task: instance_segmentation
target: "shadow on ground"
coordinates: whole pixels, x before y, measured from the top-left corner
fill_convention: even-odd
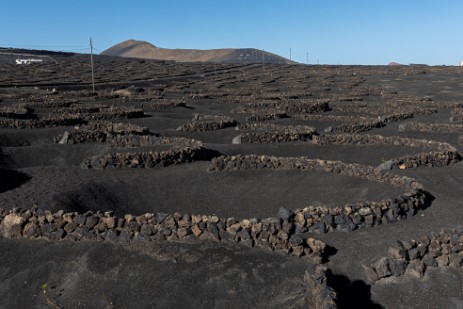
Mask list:
[[[358,280],[351,282],[349,278],[343,275],[339,275],[333,274],[330,270],[327,273],[327,281],[328,285],[334,289],[337,294],[337,299],[336,301],[338,308],[343,309],[357,308],[384,309],[381,305],[374,303],[371,299],[371,286],[360,280]]]
[[[0,167],[0,193],[17,188],[29,180],[30,180],[30,176],[26,174],[17,171],[11,170],[1,169]]]

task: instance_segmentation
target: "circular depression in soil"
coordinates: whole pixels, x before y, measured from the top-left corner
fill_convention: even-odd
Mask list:
[[[255,217],[262,218],[275,216],[281,206],[291,209],[301,208],[311,205],[326,205],[330,207],[342,206],[349,203],[380,200],[395,197],[403,193],[400,189],[389,185],[331,173],[299,171],[275,171],[271,170],[253,171],[219,172],[210,173],[206,172],[209,162],[199,162],[153,169],[109,169],[101,171],[79,169],[75,167],[61,168],[38,168],[20,169],[32,178],[20,187],[6,192],[0,196],[0,207],[8,208],[17,207],[30,207],[34,204],[47,209],[84,212],[88,210],[114,211],[117,216],[130,213],[135,215],[150,212],[205,214],[215,214],[222,217],[249,218]]]

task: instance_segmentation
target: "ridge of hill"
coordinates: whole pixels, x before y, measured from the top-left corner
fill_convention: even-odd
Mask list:
[[[232,63],[255,63],[282,64],[289,64],[294,62],[278,55],[252,48],[242,48],[238,49],[230,48],[205,50],[193,49],[173,49],[161,48],[144,41],[130,40],[126,40],[107,49],[101,53],[101,55],[127,57],[134,58],[164,60],[182,62],[209,62]]]

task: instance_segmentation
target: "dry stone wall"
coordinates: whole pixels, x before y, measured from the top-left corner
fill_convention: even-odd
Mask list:
[[[22,106],[8,106],[4,107],[0,107],[0,117],[10,118],[17,119],[32,118],[32,109]]]
[[[195,241],[234,242],[251,247],[259,247],[273,251],[307,258],[316,263],[321,263],[326,255],[327,246],[324,242],[304,235],[295,235],[292,223],[283,216],[261,219],[254,218],[238,220],[234,218],[220,218],[214,215],[204,215],[152,213],[148,213],[138,216],[127,214],[123,217],[116,217],[110,212],[91,212],[79,213],[75,212],[67,213],[61,210],[54,213],[34,207],[30,209],[15,209],[8,211],[0,208],[0,236],[8,238],[43,238],[51,240],[60,240],[79,241],[83,240],[106,241],[125,243],[135,242],[170,241],[197,242]]]
[[[186,107],[186,103],[182,101],[167,100],[163,99],[164,100],[156,100],[147,104],[143,104],[143,107],[147,109],[156,110],[162,110],[174,108]]]
[[[69,115],[51,115],[45,118],[39,119],[0,119],[0,128],[12,128],[16,129],[35,128],[55,127],[60,126],[72,126],[82,124],[87,122],[79,116],[75,115],[67,114]]]
[[[313,136],[312,143],[319,145],[345,145],[349,144],[362,145],[390,145],[411,147],[424,148],[430,149],[430,151],[413,155],[404,156],[389,160],[377,168],[386,170],[396,168],[411,168],[421,166],[440,166],[449,165],[460,161],[461,157],[458,153],[456,148],[451,145],[446,143],[423,139],[418,139],[396,136],[369,135],[343,134],[326,134],[322,136]]]
[[[326,115],[313,114],[296,114],[291,117],[298,120],[317,121],[338,122],[366,122],[375,121],[378,119],[374,117],[351,116]]]
[[[198,116],[192,121],[184,124],[177,129],[177,131],[210,131],[222,129],[229,127],[233,127],[237,125],[237,122],[233,118],[225,116],[207,115],[203,116]]]
[[[371,283],[389,277],[396,277],[406,275],[417,278],[422,278],[427,268],[438,267],[446,267],[461,268],[463,265],[463,228],[456,229],[445,229],[436,234],[426,235],[418,239],[413,239],[409,241],[398,241],[388,249],[388,256],[380,259],[371,265],[363,265],[366,276]]]
[[[107,142],[111,144],[119,137],[128,135],[131,136],[150,135],[148,128],[128,123],[116,123],[108,121],[92,121],[87,124],[74,126],[74,131],[70,133],[66,131],[58,136],[54,138],[55,143],[66,144],[76,144],[92,142]]]
[[[313,135],[317,134],[315,128],[308,126],[288,126],[265,123],[246,123],[238,126],[237,130],[249,130],[252,132],[245,132],[237,136],[233,139],[232,143],[236,144],[255,143],[281,143],[297,141],[306,141],[311,139]]]
[[[80,104],[78,100],[66,100],[63,98],[60,99],[44,100],[45,101],[39,100],[33,102],[29,102],[25,104],[28,108],[35,109],[47,109],[64,108],[68,108],[72,105]]]
[[[463,120],[463,108],[456,108],[452,110],[452,113],[450,118],[450,122],[462,122]]]
[[[376,128],[380,128],[385,126],[385,122],[378,120],[374,120],[368,121],[362,121],[351,123],[342,124],[338,126],[334,126],[334,127],[331,126],[325,129],[325,132],[339,132],[354,133],[358,133],[366,131],[369,131]]]
[[[399,126],[399,131],[404,131],[402,132],[411,131],[429,132],[438,133],[453,133],[457,132],[458,133],[463,132],[463,124],[459,124],[437,123],[431,123],[411,122],[407,122]]]
[[[109,153],[102,155],[94,156],[87,159],[81,164],[81,167],[86,168],[98,169],[115,168],[147,168],[162,167],[179,164],[187,163],[199,160],[210,160],[212,155],[210,151],[202,147],[176,147],[165,151],[152,151],[113,153]]]
[[[326,172],[349,176],[388,184],[397,187],[403,188],[406,192],[398,197],[379,201],[367,201],[363,203],[349,204],[343,206],[331,208],[324,206],[309,206],[303,209],[298,209],[288,214],[295,226],[297,233],[311,232],[318,233],[324,233],[332,231],[352,231],[358,228],[369,227],[407,219],[428,206],[428,193],[423,189],[422,185],[412,178],[391,174],[370,166],[355,164],[346,164],[339,161],[331,161],[311,159],[304,157],[283,157],[248,155],[237,155],[235,156],[222,156],[212,159],[208,171],[212,172],[268,169],[275,170],[293,170]]]
[[[338,308],[336,301],[337,299],[337,293],[328,285],[327,270],[326,266],[315,264],[309,264],[309,266],[305,273],[304,278],[304,283],[306,288],[307,296],[308,308],[315,309],[334,309]]]

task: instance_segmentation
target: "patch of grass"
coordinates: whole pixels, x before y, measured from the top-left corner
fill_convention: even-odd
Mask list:
[[[45,300],[47,304],[48,305],[54,308],[59,309],[63,309],[62,307],[57,304],[55,300],[50,297],[48,293],[48,287],[46,283],[45,283],[43,284],[42,285],[42,295],[43,295]]]

